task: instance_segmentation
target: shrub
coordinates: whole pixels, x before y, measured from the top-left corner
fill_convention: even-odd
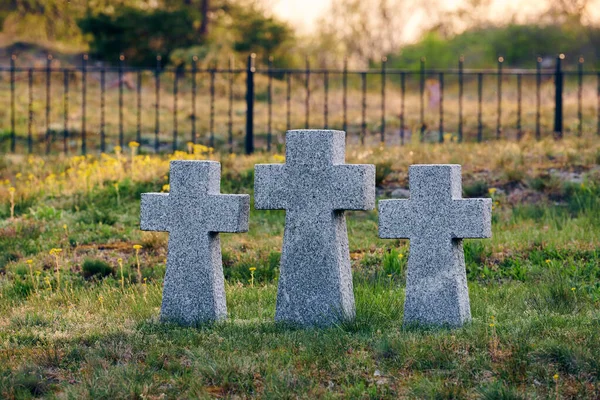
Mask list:
[[[113,268],[109,264],[102,260],[94,259],[85,259],[82,268],[82,273],[84,277],[88,279],[95,277],[103,278],[113,274]]]

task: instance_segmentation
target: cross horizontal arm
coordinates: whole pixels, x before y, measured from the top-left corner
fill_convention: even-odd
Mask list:
[[[286,180],[286,169],[284,164],[259,164],[255,166],[255,181],[254,186],[255,190],[254,197],[256,209],[285,209],[287,204],[287,191],[286,187],[289,183]]]
[[[341,210],[372,210],[375,206],[375,165],[362,165],[358,164],[346,165],[334,165],[334,178],[332,183],[333,189],[332,191],[336,196],[333,202],[334,209]]]
[[[210,232],[248,232],[249,218],[250,199],[249,195],[220,194],[208,196],[208,200],[211,204],[210,208],[211,212],[207,217],[207,230]]]
[[[150,231],[169,231],[169,194],[165,193],[145,193],[141,195],[141,217],[140,226],[141,230]]]
[[[491,199],[482,199],[457,199],[453,200],[452,210],[453,214],[453,224],[451,228],[451,235],[455,238],[488,238],[492,236],[491,225],[492,204]]]
[[[402,238],[409,239],[414,234],[416,227],[414,226],[416,218],[413,214],[414,212],[410,200],[381,200],[379,203],[379,238]]]

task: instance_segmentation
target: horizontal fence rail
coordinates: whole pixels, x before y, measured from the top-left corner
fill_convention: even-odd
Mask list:
[[[285,130],[296,128],[342,129],[347,132],[349,142],[363,144],[404,144],[408,142],[482,141],[494,139],[520,139],[528,133],[538,139],[549,134],[558,139],[567,133],[577,135],[592,133],[600,135],[600,71],[585,70],[583,57],[578,60],[576,69],[564,69],[564,56],[560,55],[552,67],[542,68],[542,59],[538,57],[535,69],[504,69],[504,59],[499,56],[496,69],[467,69],[461,56],[456,69],[428,69],[424,58],[416,70],[388,69],[385,57],[378,69],[350,70],[345,60],[343,69],[311,68],[308,59],[304,68],[286,69],[273,67],[272,59],[263,67],[256,67],[255,55],[250,55],[243,69],[230,60],[227,67],[198,68],[195,56],[191,68],[162,67],[161,57],[152,68],[130,68],[122,55],[117,66],[89,65],[88,57],[84,56],[79,67],[59,67],[49,55],[44,67],[24,67],[17,64],[17,56],[11,56],[10,66],[0,66],[0,139],[0,151],[4,153],[80,153],[112,151],[135,140],[145,152],[167,152],[187,149],[191,143],[209,146],[219,151],[245,152],[281,150]]]

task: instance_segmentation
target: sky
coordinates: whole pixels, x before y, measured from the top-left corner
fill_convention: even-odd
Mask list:
[[[288,21],[301,33],[311,33],[315,28],[317,20],[322,14],[326,12],[332,0],[270,0],[272,10],[275,14]],[[543,9],[545,4],[544,0],[527,1],[523,0],[493,0],[490,16],[492,20],[502,21],[502,19],[512,15],[531,15]],[[463,0],[446,0],[440,2],[446,9],[450,10],[457,7]],[[418,35],[417,31],[414,35]]]

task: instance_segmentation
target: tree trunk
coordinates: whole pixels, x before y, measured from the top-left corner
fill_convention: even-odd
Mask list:
[[[199,32],[202,37],[205,37],[208,33],[208,24],[209,0],[201,0],[201,9],[202,19],[200,28],[200,32]]]

